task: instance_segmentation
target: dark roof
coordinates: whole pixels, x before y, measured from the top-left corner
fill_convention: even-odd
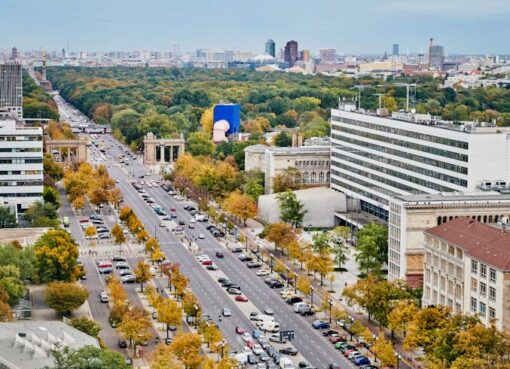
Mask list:
[[[465,253],[476,259],[503,271],[510,271],[510,235],[507,231],[490,226],[479,222],[468,217],[460,217],[425,231],[428,234],[442,239],[463,249]]]

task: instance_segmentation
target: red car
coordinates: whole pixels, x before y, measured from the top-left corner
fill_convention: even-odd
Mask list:
[[[334,344],[341,341],[346,341],[346,338],[343,336],[337,335],[333,335],[329,337],[329,341]]]
[[[238,326],[236,326],[235,331],[238,334],[242,334],[246,332],[246,330]]]
[[[202,260],[202,265],[206,266],[208,265],[212,265],[212,260],[204,260],[203,262]]]
[[[246,342],[246,346],[250,348],[251,349],[253,349],[255,345],[255,342],[254,341],[250,339],[250,340]]]
[[[242,295],[239,295],[235,296],[235,301],[244,302],[248,302],[248,298],[246,296]]]
[[[176,209],[175,207],[171,207],[170,209],[173,213],[174,211],[175,213]]]

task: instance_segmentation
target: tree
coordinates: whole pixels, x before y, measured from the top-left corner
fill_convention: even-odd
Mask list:
[[[393,331],[400,333],[402,333],[405,338],[407,331],[407,326],[413,319],[418,310],[415,301],[411,300],[402,300],[397,302],[395,306],[391,310],[387,318],[388,322],[388,327]]]
[[[158,247],[153,250],[152,249],[151,258],[152,263],[154,266],[154,262],[160,262],[165,259],[165,255],[162,251],[160,247]]]
[[[301,226],[304,217],[308,210],[304,210],[304,206],[302,202],[298,200],[296,194],[291,191],[287,191],[277,194],[277,199],[279,204],[280,210],[280,219],[285,222],[290,224],[297,228]]]
[[[274,193],[297,190],[302,188],[304,183],[302,174],[297,168],[290,167],[279,173],[275,175],[272,180],[272,187]]]
[[[349,331],[351,334],[356,336],[359,335],[364,332],[366,328],[362,323],[360,320],[354,320],[354,321],[351,326],[350,325]]]
[[[5,292],[8,297],[7,301],[11,306],[16,304],[19,300],[25,293],[26,288],[24,284],[20,278],[21,276],[20,271],[18,267],[14,265],[2,265],[0,268],[0,291]]]
[[[127,294],[118,278],[119,277],[113,276],[107,280],[107,288],[110,295],[112,301],[114,305],[124,305],[127,300],[128,302],[128,298]]]
[[[200,121],[201,126],[203,131],[209,134],[210,135],[212,135],[213,129],[213,108],[205,109],[201,116]]]
[[[378,336],[373,345],[372,350],[377,357],[380,361],[382,366],[390,366],[394,367],[397,363],[397,359],[392,344],[385,339],[384,335],[385,334],[381,332]]]
[[[149,340],[152,335],[150,331],[151,322],[147,312],[141,307],[136,306],[126,311],[123,317],[121,323],[117,329],[124,338],[129,341],[130,348],[132,345],[135,353],[136,351],[136,346]]]
[[[145,251],[149,253],[150,253],[157,248],[161,248],[160,247],[158,240],[155,238],[152,237],[148,239],[145,244]]]
[[[55,205],[51,203],[42,204],[41,202],[36,202],[27,209],[23,215],[23,219],[28,223],[30,227],[49,227],[58,228],[57,209]]]
[[[287,132],[286,131],[282,131],[273,137],[273,144],[278,147],[290,147],[292,144],[292,139],[291,135]]]
[[[312,285],[308,277],[303,276],[299,276],[297,277],[296,286],[297,290],[306,296],[310,295],[310,294],[312,290]]]
[[[285,249],[288,245],[288,244],[296,239],[295,229],[294,229],[289,225],[285,223],[276,223],[268,225],[264,228],[263,234],[264,238],[270,241],[275,243],[275,249],[280,248]]]
[[[7,207],[0,206],[0,228],[16,228],[17,226],[17,222],[16,215]]]
[[[203,155],[201,156],[210,156],[214,153],[215,147],[214,142],[213,142],[209,133],[202,131],[194,132],[189,135],[187,141],[187,151],[195,156]]]
[[[0,321],[5,322],[11,321],[13,318],[13,313],[11,308],[9,304],[8,303],[9,297],[7,293],[1,289],[0,290]]]
[[[45,302],[52,308],[58,312],[67,315],[84,304],[89,294],[86,289],[72,282],[69,283],[65,282],[50,282],[48,285],[44,293]]]
[[[365,275],[372,274],[376,275],[380,275],[383,262],[381,260],[379,256],[379,250],[378,250],[376,238],[370,235],[365,235],[361,238],[358,237],[357,244],[357,251],[355,257],[356,262],[358,263],[359,269],[365,273]]]
[[[53,204],[56,208],[60,207],[59,193],[57,189],[53,187],[48,186],[44,186],[43,191],[43,199],[45,203],[49,203]]]
[[[257,205],[254,200],[250,197],[241,193],[240,191],[235,191],[230,193],[227,198],[223,202],[222,207],[227,211],[233,215],[238,217],[242,220],[244,225],[246,225],[246,220],[255,217],[257,214]]]
[[[98,335],[101,330],[101,325],[95,321],[88,318],[84,316],[80,317],[74,318],[71,321],[71,325],[75,328],[93,337],[98,337]]]
[[[89,237],[88,238],[95,236],[97,233],[96,228],[93,226],[91,225],[86,228],[84,234],[85,232],[85,237]]]
[[[83,196],[79,196],[72,200],[72,205],[76,210],[80,210],[84,208],[85,201]]]
[[[382,225],[372,222],[363,226],[356,234],[357,239],[360,240],[366,237],[374,238],[373,239],[374,246],[377,251],[377,257],[381,264],[387,262],[388,258],[388,230],[387,226]]]
[[[244,172],[244,176],[243,180],[244,184],[242,186],[242,191],[247,195],[251,197],[254,201],[258,200],[259,196],[263,195],[265,190],[264,187],[264,174],[259,170],[249,170],[251,171]]]
[[[172,273],[172,281],[174,288],[174,295],[181,298],[185,295],[185,291],[188,285],[188,280],[178,269]]]
[[[173,300],[169,298],[166,298],[159,303],[156,308],[158,315],[158,320],[166,325],[167,338],[169,338],[169,325],[178,326],[181,324],[181,310],[177,303]]]
[[[102,349],[92,346],[84,346],[77,350],[74,350],[67,346],[64,345],[52,351],[51,352],[54,362],[53,366],[46,366],[45,369],[61,369],[80,368],[97,369],[101,368],[116,369],[128,369],[129,367],[124,358],[120,353],[107,349]]]
[[[122,227],[118,224],[116,223],[112,228],[111,232],[114,238],[114,242],[119,245],[124,243],[126,240],[126,238],[123,232],[123,231]]]
[[[68,233],[63,230],[49,230],[36,241],[34,248],[36,262],[35,262],[40,282],[45,283],[53,281],[64,281],[68,282],[73,281],[80,275],[81,271],[78,265],[77,260],[79,255],[78,246]]]
[[[35,259],[34,248],[30,246],[22,247],[15,242],[3,245],[0,245],[0,265],[7,265],[16,266],[19,270],[21,280],[32,280],[37,281],[37,278],[35,266]]]
[[[210,347],[221,340],[223,337],[221,332],[215,324],[206,324],[203,328],[203,334],[204,340],[207,344],[207,347]]]
[[[171,347],[167,345],[161,343],[161,344],[157,345],[152,353],[150,360],[150,364],[152,369],[183,369],[184,367],[182,363],[178,361],[178,360],[173,353]]]
[[[146,230],[147,229],[143,228],[136,234],[137,241],[140,243],[144,242],[149,239],[150,235],[149,234]]]
[[[338,268],[339,271],[343,271],[343,267],[348,260],[349,252],[350,254],[350,249],[345,244],[343,240],[338,237],[336,237],[332,239],[333,246],[332,248],[332,252],[334,256],[335,263],[337,264]]]
[[[150,266],[151,265],[149,265],[143,261],[139,261],[135,267],[134,270],[135,278],[136,276],[136,281],[140,283],[141,291],[142,293],[143,291],[143,284],[151,279]]]
[[[199,353],[201,345],[201,339],[199,335],[195,333],[187,333],[180,332],[176,336],[170,346],[171,350],[178,359],[184,364],[186,369],[193,369],[198,367],[202,363],[202,358]]]
[[[182,303],[183,309],[187,316],[190,316],[196,319],[200,313],[201,312],[201,308],[198,300],[195,295],[191,292],[189,292],[184,295]]]

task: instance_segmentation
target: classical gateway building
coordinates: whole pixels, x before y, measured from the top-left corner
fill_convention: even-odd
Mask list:
[[[400,196],[389,199],[390,210],[388,222],[388,276],[389,280],[402,279],[412,286],[417,287],[422,285],[423,271],[424,239],[423,232],[428,229],[442,224],[456,218],[465,216],[482,223],[496,223],[510,217],[510,194],[504,194],[492,192],[477,192],[472,194],[452,193],[428,194]]]
[[[169,165],[173,163],[184,153],[185,147],[185,141],[182,135],[177,138],[156,138],[152,132],[148,132],[143,141],[144,147],[143,164],[151,166],[154,170],[165,169]]]
[[[422,306],[437,305],[449,306],[454,312],[459,313],[478,315],[480,319],[485,325],[490,325],[493,319],[497,328],[510,334],[510,234],[505,230],[496,228],[482,223],[469,217],[460,217],[425,231],[425,240],[424,244],[425,252],[425,276],[423,284]]]
[[[245,170],[260,169],[265,175],[265,194],[271,194],[274,177],[288,168],[295,168],[302,174],[303,183],[305,187],[329,187],[330,177],[330,145],[324,146],[276,147],[261,145],[253,145],[245,148]]]

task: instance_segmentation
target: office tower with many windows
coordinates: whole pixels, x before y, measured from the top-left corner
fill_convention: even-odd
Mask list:
[[[4,64],[0,64],[0,116],[11,116],[20,119],[22,118],[22,68],[20,64],[14,61],[8,61]]]
[[[322,62],[328,63],[332,63],[336,61],[336,49],[332,48],[321,48],[323,49],[319,49],[319,58],[321,61]]]
[[[473,192],[478,189],[507,188],[510,181],[510,132],[507,128],[464,122],[448,122],[435,119],[427,114],[419,114],[408,112],[396,112],[389,116],[380,116],[357,110],[353,104],[342,104],[340,109],[333,109],[331,115],[332,160],[331,165],[331,187],[361,200],[361,209],[387,221],[390,201],[394,197],[404,195],[447,192]]]
[[[392,55],[397,56],[399,55],[399,44],[393,44],[393,48],[392,52],[393,51]]]
[[[0,206],[8,206],[14,209],[18,212],[22,212],[36,201],[42,201],[43,183],[43,143],[42,139],[43,133],[42,128],[38,127],[27,127],[19,126],[14,119],[4,119],[0,118]]]
[[[275,44],[274,40],[270,39],[266,41],[265,46],[265,53],[273,57],[273,59],[276,55]]]
[[[285,47],[284,54],[284,61],[288,63],[290,67],[294,66],[296,62],[298,59],[298,45],[297,41],[292,40],[287,42]]]

